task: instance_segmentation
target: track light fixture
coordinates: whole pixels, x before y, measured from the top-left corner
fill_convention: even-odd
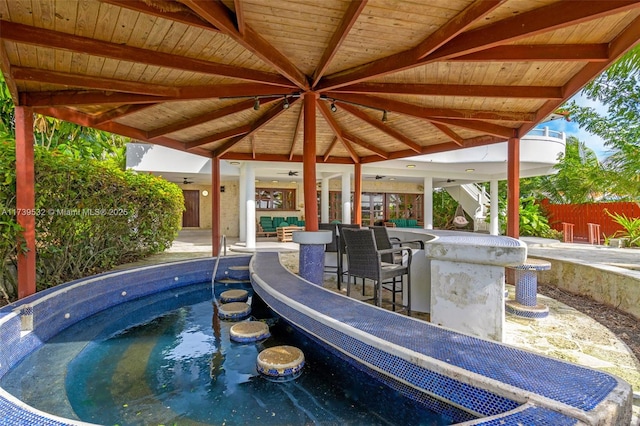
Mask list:
[[[286,96],[285,95],[284,100],[283,109],[288,109],[290,106],[289,102]]]
[[[388,118],[387,115],[387,111],[385,110],[383,110],[383,114],[381,120],[383,122],[387,122]]]
[[[336,112],[337,110],[337,108],[334,102],[332,101],[330,108],[332,112]]]
[[[256,111],[260,109],[260,103],[258,97],[255,97],[253,108]]]

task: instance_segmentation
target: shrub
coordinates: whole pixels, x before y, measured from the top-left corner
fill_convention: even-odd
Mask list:
[[[168,248],[177,234],[184,203],[181,190],[175,185],[155,176],[120,170],[113,162],[71,158],[56,151],[35,148],[36,233],[37,253],[36,261],[38,290],[111,269],[116,265],[133,261]],[[16,243],[20,230],[15,221],[15,146],[13,141],[0,142],[0,210],[0,234],[1,277],[6,291],[11,297],[15,297],[15,284],[7,266],[16,263]]]
[[[606,209],[603,211],[608,215],[618,224],[624,228],[624,231],[618,231],[608,238],[626,238],[630,247],[640,246],[640,218],[628,218],[626,215],[618,213],[611,213]]]

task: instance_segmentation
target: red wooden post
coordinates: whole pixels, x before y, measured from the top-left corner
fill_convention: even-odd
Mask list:
[[[212,188],[211,192],[212,212],[212,256],[215,257],[220,255],[220,240],[221,236],[220,221],[221,206],[220,201],[221,200],[220,189],[221,184],[220,177],[220,158],[215,156],[211,159],[212,163]]]
[[[23,298],[36,292],[36,264],[35,231],[34,148],[33,121],[33,113],[32,108],[16,106],[15,111],[16,141],[16,212],[17,222],[24,230],[22,235],[28,252],[24,253],[19,252],[17,257],[18,281],[18,298]]]
[[[362,212],[361,208],[362,192],[362,167],[361,163],[356,163],[354,166],[354,201],[353,205],[354,215],[351,223],[358,224],[362,225]]]
[[[513,137],[508,139],[508,153],[507,176],[508,184],[507,207],[507,236],[515,238],[519,238],[519,192],[520,164],[520,141],[519,137]]]
[[[316,184],[316,102],[319,96],[316,92],[306,92],[303,94],[304,108],[304,135],[303,158],[303,178],[304,198],[305,220],[305,227],[306,231],[318,231],[318,214]]]

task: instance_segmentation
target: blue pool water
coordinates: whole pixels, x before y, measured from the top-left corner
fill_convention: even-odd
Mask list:
[[[380,384],[364,373],[340,361],[283,322],[273,318],[263,318],[271,324],[272,337],[260,343],[240,344],[229,341],[229,329],[233,323],[219,320],[214,312],[209,284],[202,284],[165,292],[121,305],[93,316],[63,331],[2,378],[1,386],[32,406],[57,415],[100,424],[137,425],[255,424],[296,425],[310,424],[343,425],[401,424],[440,425],[452,422],[424,409]],[[273,383],[259,376],[255,367],[256,357],[262,349],[281,344],[291,344],[303,350],[307,362],[300,378],[290,383]]]

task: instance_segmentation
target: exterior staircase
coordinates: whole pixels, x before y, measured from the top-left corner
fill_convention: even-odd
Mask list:
[[[488,207],[490,203],[489,194],[485,191],[483,187],[477,184],[471,183],[445,188],[451,197],[455,199],[462,207],[465,212],[472,218],[474,226],[474,231],[479,232],[489,232],[489,223],[486,222]]]

